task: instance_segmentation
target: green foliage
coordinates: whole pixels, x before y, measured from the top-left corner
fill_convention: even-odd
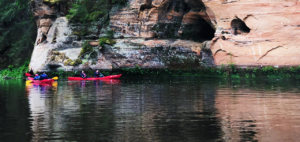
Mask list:
[[[113,45],[117,42],[109,38],[105,37],[101,37],[99,40],[99,44],[102,46],[104,46],[104,44],[105,44]]]
[[[69,64],[72,66],[76,66],[80,64],[82,64],[82,60],[81,59],[77,59],[73,61]]]
[[[116,33],[112,30],[108,30],[107,32],[106,30],[106,37],[111,39],[114,38],[114,33]]]
[[[246,69],[242,68],[235,68],[235,72],[232,72],[232,71],[231,67],[227,68],[217,68],[209,67],[198,69],[149,69],[141,68],[140,66],[136,65],[135,67],[131,68],[122,68],[121,70],[115,69],[112,71],[99,71],[105,75],[118,74],[128,75],[132,75],[137,76],[137,75],[156,76],[199,76],[219,78],[227,78],[238,79],[242,78],[251,79],[259,78],[280,79],[300,79],[300,75],[297,74],[297,72],[293,72],[288,68],[280,68],[276,69],[268,67],[264,69],[264,70],[268,72],[267,74],[263,71],[263,68]],[[59,70],[59,71],[53,73],[53,74],[66,77],[69,76],[74,76],[76,73],[75,74],[71,72],[64,72]],[[85,72],[89,76],[93,76],[93,71],[91,70]],[[10,70],[6,70],[5,73],[6,73]]]
[[[267,66],[269,67],[263,67],[262,70],[264,73],[270,73],[274,72],[274,68],[271,66]]]
[[[222,77],[224,77],[225,78],[229,76],[229,74],[225,72],[224,72]]]
[[[242,78],[237,74],[235,75],[233,74],[229,77],[234,78],[238,78],[236,79]]]
[[[72,22],[76,22],[87,23],[94,21],[102,20],[107,21],[109,17],[109,10],[111,9],[112,5],[118,4],[119,5],[123,5],[128,1],[126,0],[78,0],[73,3],[72,2],[72,7],[69,11],[69,14],[65,16]]]
[[[82,36],[86,36],[92,33],[89,31],[88,31],[87,27],[83,27],[85,28],[77,31],[73,31],[72,35],[73,33],[73,35]],[[75,28],[74,30],[76,30]]]
[[[82,64],[82,60],[81,59],[77,59],[73,61],[74,60],[68,59],[64,62],[65,67],[66,66],[76,66]]]
[[[135,68],[125,68],[121,70],[123,71],[127,74],[143,74],[143,70],[137,65],[136,64]]]
[[[256,66],[253,71],[255,74],[257,72],[258,68]]]
[[[9,68],[11,71],[14,66],[13,65],[9,65],[8,68],[8,70]]]
[[[296,72],[296,68],[290,67],[290,71],[294,73]]]
[[[68,59],[64,62],[65,67],[66,66],[70,65],[70,63],[74,60]]]
[[[58,4],[60,2],[65,1],[67,0],[43,0],[43,2],[48,2],[54,4]],[[34,0],[32,0],[32,1],[33,1]]]
[[[21,65],[25,59],[30,57],[33,49],[33,43],[35,42],[36,34],[36,28],[35,21],[30,10],[30,5],[28,4],[28,0],[0,0],[0,16],[1,14],[0,21],[0,61],[2,60],[4,62],[0,62],[0,68],[5,68],[9,64],[17,66]]]
[[[67,72],[62,69],[57,70],[59,71],[51,72],[50,72],[46,74],[50,77],[51,75],[51,77],[58,76],[60,78],[64,78],[74,76],[77,74],[77,71],[73,72]]]
[[[6,69],[1,70],[0,73],[0,78],[4,78],[6,77],[15,79],[19,79],[23,77],[24,75],[28,70],[29,61],[25,61],[23,65],[17,68],[13,68],[13,66],[11,65]]]
[[[93,47],[88,43],[90,42],[85,41],[83,45],[83,49],[82,47],[80,54],[77,56],[80,58],[84,55],[88,53],[90,53],[94,51]]]

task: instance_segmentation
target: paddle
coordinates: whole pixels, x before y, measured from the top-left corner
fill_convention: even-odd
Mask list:
[[[54,77],[51,79],[55,80],[58,80],[58,77]]]
[[[30,73],[25,73],[25,76],[29,77],[32,76]]]

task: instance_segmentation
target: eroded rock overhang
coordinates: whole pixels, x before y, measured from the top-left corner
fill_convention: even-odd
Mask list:
[[[37,22],[38,32],[35,49],[32,56],[31,67],[36,70],[47,70],[60,68],[66,70],[97,69],[107,69],[138,66],[147,68],[184,67],[198,67],[204,63],[218,65],[232,63],[239,65],[299,65],[299,60],[298,39],[300,24],[298,19],[297,21],[299,5],[297,1],[281,1],[271,2],[267,0],[254,1],[250,0],[229,1],[209,0],[129,0],[127,6],[113,6],[109,14],[110,19],[109,26],[103,27],[99,21],[93,22],[91,27],[86,28],[87,34],[83,36],[79,36],[75,33],[85,28],[79,23],[69,23],[65,17],[69,7],[68,3],[48,3],[35,0],[32,7]],[[70,59],[75,60],[80,53],[84,41],[88,41],[97,52],[97,58],[93,60],[85,60],[83,64],[76,66],[71,66],[64,64],[66,59]],[[114,37],[117,42],[115,45],[106,45],[100,48],[98,38],[106,35],[106,31],[114,31]],[[58,51],[67,57],[61,59],[53,55],[53,51]]]
[[[104,28],[99,21],[92,22],[90,27],[83,27],[81,23],[70,23],[65,16],[69,7],[68,3],[50,3],[36,0],[32,2],[32,11],[34,12],[38,28],[38,35],[30,66],[33,70],[46,71],[61,69],[68,70],[95,69],[108,69],[139,66],[146,68],[196,68],[203,64],[213,64],[212,55],[210,49],[210,40],[214,37],[216,22],[212,16],[208,14],[207,8],[202,1],[194,0],[189,1],[177,0],[155,0],[151,1],[147,0],[128,0],[128,6],[113,6],[109,14],[110,18],[110,25]],[[70,60],[77,60],[83,45],[84,41],[88,41],[91,46],[97,51],[97,57],[92,60],[84,60],[83,64],[75,66],[71,66],[65,61]],[[115,32],[114,37],[117,44],[100,46],[98,38],[106,35],[106,32],[111,30]],[[82,29],[87,30],[86,35],[80,36],[76,33]]]

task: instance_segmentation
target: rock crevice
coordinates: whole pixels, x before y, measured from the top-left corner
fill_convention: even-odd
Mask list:
[[[103,24],[103,21],[97,21],[91,22],[89,27],[84,26],[80,23],[70,23],[65,16],[68,9],[68,3],[59,3],[53,4],[36,0],[32,2],[32,10],[35,16],[38,29],[38,35],[30,66],[37,70],[48,70],[47,65],[48,52],[53,50],[65,53],[71,60],[75,60],[80,53],[83,47],[83,43],[88,42],[97,52],[97,61],[93,61],[86,57],[81,57],[82,64],[75,66],[70,66],[59,63],[61,69],[70,70],[81,69],[85,67],[93,69],[107,69],[138,66],[148,68],[199,67],[205,59],[208,64],[212,64],[216,65],[227,64],[228,60],[237,65],[300,65],[300,51],[298,50],[300,29],[299,27],[300,23],[298,19],[300,13],[296,12],[300,7],[300,4],[294,1],[288,1],[280,0],[273,2],[266,0],[252,1],[254,0],[231,0],[227,1],[211,0],[129,0],[126,6],[112,6],[108,14],[110,19],[108,26]],[[113,44],[102,43],[98,39],[105,36],[111,37],[117,43]],[[283,46],[287,48],[279,48]]]

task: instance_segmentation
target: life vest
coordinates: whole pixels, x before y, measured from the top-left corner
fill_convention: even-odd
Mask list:
[[[36,76],[35,75],[34,80],[39,80],[40,78],[40,76]]]
[[[40,76],[42,77],[40,78],[44,79],[48,79],[48,76],[45,74],[44,74]]]

